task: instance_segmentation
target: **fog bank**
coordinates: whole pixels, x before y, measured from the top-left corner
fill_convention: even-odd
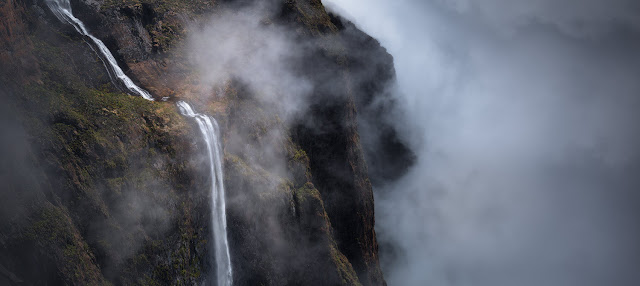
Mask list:
[[[418,162],[406,176],[377,192],[377,227],[386,279],[392,285],[638,285],[640,281],[640,225],[637,221],[639,204],[640,136],[638,108],[640,104],[640,42],[639,4],[631,1],[484,1],[480,3],[461,0],[419,1],[346,1],[322,1],[332,10],[355,22],[361,29],[380,40],[395,58],[399,87],[396,94],[404,115],[414,125],[398,127],[418,155]]]

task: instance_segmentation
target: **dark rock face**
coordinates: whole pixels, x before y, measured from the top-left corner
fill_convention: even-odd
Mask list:
[[[3,197],[0,227],[0,284],[168,284],[197,284],[216,280],[211,278],[208,177],[208,166],[200,157],[206,151],[194,123],[181,117],[171,102],[150,102],[123,94],[110,81],[102,63],[71,27],[59,23],[41,2],[38,6],[27,0],[10,0],[0,3],[0,79],[3,108],[13,111],[1,123],[3,134],[19,134],[3,142],[3,150],[22,150],[8,153],[0,175],[10,183],[0,191]],[[297,41],[314,43],[302,56],[296,69],[313,84],[309,110],[294,123],[282,123],[277,112],[265,106],[239,82],[229,82],[224,88],[225,98],[193,99],[222,124],[225,149],[224,159],[229,237],[235,285],[386,285],[380,269],[374,225],[374,203],[370,175],[384,179],[397,177],[413,158],[380,114],[390,111],[393,105],[385,88],[394,81],[393,60],[377,42],[348,23],[327,14],[319,0],[277,1],[273,22],[295,31]],[[74,12],[110,48],[127,74],[158,97],[178,96],[193,88],[193,71],[180,48],[187,32],[187,23],[218,12],[216,1],[133,0],[129,1],[72,1]],[[228,8],[248,5],[253,1],[223,1]],[[284,168],[270,163],[274,157],[282,159]],[[383,156],[370,156],[382,150]],[[368,139],[361,143],[361,133]],[[366,129],[373,124],[381,128]]]
[[[113,88],[102,62],[78,36],[49,15],[22,1],[4,2],[1,18],[11,15],[15,21],[2,23],[2,29],[13,31],[0,39],[1,55],[9,60],[0,62],[3,110],[12,111],[2,121],[3,157],[8,159],[2,169],[2,214],[0,236],[0,263],[3,269],[3,285],[76,284],[80,285],[121,284],[142,284],[153,281],[163,284],[172,284],[180,281],[189,284],[198,282],[203,265],[200,258],[208,254],[202,240],[207,237],[208,206],[204,187],[207,178],[199,170],[207,166],[197,160],[195,146],[189,137],[194,131],[172,106],[155,104],[123,94]],[[21,55],[13,53],[13,49],[20,49]]]
[[[333,23],[337,26],[344,40],[347,58],[347,66],[354,79],[352,88],[358,113],[358,131],[361,137],[366,139],[361,143],[365,156],[371,181],[374,186],[398,179],[402,175],[415,163],[416,157],[406,144],[399,137],[391,122],[403,119],[397,116],[397,104],[393,96],[395,81],[395,72],[392,56],[382,47],[378,41],[359,30],[351,23],[337,16],[331,15]]]

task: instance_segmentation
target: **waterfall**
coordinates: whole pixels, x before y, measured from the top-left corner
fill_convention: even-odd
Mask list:
[[[219,138],[219,127],[216,121],[211,117],[194,112],[191,106],[183,101],[177,103],[182,115],[195,119],[204,138],[207,148],[210,166],[211,184],[211,197],[212,215],[211,219],[213,234],[215,253],[215,259],[217,266],[217,286],[230,286],[232,283],[232,271],[227,236],[225,197],[225,190],[223,181],[222,154],[221,144]]]
[[[207,146],[211,180],[212,235],[214,240],[215,259],[217,267],[217,286],[232,286],[232,270],[227,235],[225,196],[222,162],[223,155],[219,136],[219,127],[214,118],[193,112],[192,106],[181,100],[177,105],[182,115],[195,119]],[[104,61],[106,66],[125,86],[131,92],[152,101],[153,97],[145,90],[136,85],[120,68],[112,54],[102,41],[89,33],[83,23],[72,14],[69,0],[45,0],[46,4],[60,21],[71,24],[79,33],[88,38],[95,44]]]
[[[45,0],[46,4],[59,20],[70,24],[82,35],[90,39],[94,43],[106,66],[125,86],[130,92],[139,95],[148,100],[154,100],[150,93],[136,85],[122,70],[118,65],[116,60],[113,55],[100,39],[97,38],[90,34],[82,22],[72,14],[69,0]]]

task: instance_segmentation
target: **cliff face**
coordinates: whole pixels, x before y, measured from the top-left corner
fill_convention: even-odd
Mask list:
[[[351,25],[327,14],[320,1],[275,1],[273,17],[264,23],[286,27],[298,42],[312,42],[293,67],[312,85],[308,109],[293,121],[283,121],[278,111],[263,104],[260,91],[247,88],[240,79],[226,82],[217,96],[197,97],[202,85],[183,48],[190,27],[209,17],[215,17],[224,9],[240,9],[253,1],[205,1],[139,0],[72,1],[74,12],[96,36],[104,41],[129,76],[158,98],[169,96],[170,102],[151,102],[124,94],[113,85],[100,59],[72,28],[59,22],[41,1],[7,0],[0,3],[0,77],[2,100],[3,157],[8,158],[0,170],[8,185],[1,190],[3,198],[0,225],[0,284],[161,284],[198,284],[211,279],[208,176],[208,166],[201,158],[206,150],[194,123],[180,116],[171,101],[177,97],[195,102],[200,110],[214,116],[222,123],[229,237],[235,285],[385,285],[378,261],[374,222],[374,204],[367,160],[380,167],[399,157],[401,167],[411,160],[408,151],[395,140],[394,131],[375,115],[386,109],[372,103],[385,99],[384,87],[394,79],[392,59],[379,44]],[[369,152],[365,160],[358,123],[379,123],[383,132],[367,131]],[[401,156],[369,156],[386,148]],[[370,173],[386,173],[376,166]],[[283,164],[273,164],[275,157]]]
[[[113,88],[103,64],[83,41],[39,7],[16,1],[6,1],[1,12],[14,16],[15,21],[3,23],[3,29],[12,31],[2,36],[2,65],[3,147],[3,165],[1,257],[3,285],[81,284],[85,285],[146,283],[153,281],[158,283],[195,282],[200,279],[200,258],[206,255],[207,249],[202,241],[207,235],[207,207],[202,186],[206,179],[198,170],[207,166],[197,160],[196,149],[190,137],[193,131],[172,106],[155,104],[123,94]]]

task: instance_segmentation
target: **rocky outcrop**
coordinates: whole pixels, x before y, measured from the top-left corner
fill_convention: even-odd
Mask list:
[[[3,63],[3,68],[0,72],[3,78],[7,78],[11,75],[17,80],[24,82],[30,82],[38,79],[40,73],[34,57],[30,52],[33,48],[33,44],[27,36],[28,34],[27,12],[24,4],[11,0],[0,2],[0,15],[3,15],[0,19],[0,42],[4,44],[0,48],[0,62]]]
[[[202,191],[206,177],[197,171],[203,167],[196,157],[195,146],[188,135],[194,132],[172,106],[153,103],[120,93],[113,87],[101,61],[81,39],[42,10],[21,1],[10,3],[15,8],[1,13],[22,13],[0,45],[11,51],[19,48],[24,55],[8,55],[9,61],[0,62],[2,73],[2,105],[9,115],[3,119],[3,158],[7,158],[2,167],[3,187],[2,213],[0,237],[0,263],[10,274],[7,285],[77,284],[86,285],[144,283],[148,281],[170,284],[180,281],[193,284],[201,278],[201,257],[206,256],[207,250],[202,240],[207,237],[207,204]]]
[[[11,172],[2,168],[3,176],[16,179],[2,192],[11,208],[2,213],[0,237],[0,282],[38,284],[46,282],[70,284],[198,284],[210,280],[209,244],[207,166],[199,157],[206,152],[193,123],[179,116],[172,102],[151,102],[124,94],[112,85],[101,61],[71,28],[58,22],[43,5],[24,0],[7,0],[0,4],[0,59],[3,105],[14,111],[7,121],[23,130],[23,136],[6,144],[27,146],[23,155],[12,157],[8,165],[28,164]],[[230,81],[223,86],[224,97],[190,98],[199,90],[197,76],[181,48],[189,25],[202,17],[218,13],[220,5],[243,6],[252,1],[182,1],[164,0],[72,1],[74,12],[111,50],[127,74],[157,97],[192,99],[222,124],[225,149],[225,176],[230,247],[235,285],[385,285],[378,259],[378,249],[374,227],[374,202],[369,172],[385,172],[367,168],[367,160],[360,137],[359,122],[377,120],[375,114],[386,109],[373,106],[373,97],[385,96],[384,89],[394,79],[392,59],[377,42],[340,19],[328,15],[319,0],[282,1],[269,24],[285,26],[295,32],[297,41],[314,43],[299,59],[299,74],[313,84],[309,108],[300,121],[282,122],[277,111],[260,104],[258,91],[245,89],[242,82]],[[399,154],[405,164],[411,156],[395,138],[392,128],[374,135]],[[279,158],[283,164],[273,165],[271,158]]]

